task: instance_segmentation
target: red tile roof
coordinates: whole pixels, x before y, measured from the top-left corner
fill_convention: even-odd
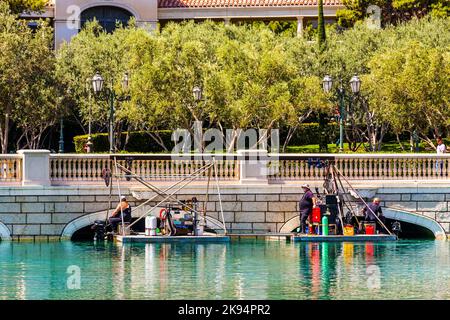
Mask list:
[[[161,8],[203,8],[226,7],[269,7],[292,6],[298,6],[317,5],[319,0],[158,0],[158,7]],[[338,5],[342,5],[342,0],[324,0],[324,6]]]

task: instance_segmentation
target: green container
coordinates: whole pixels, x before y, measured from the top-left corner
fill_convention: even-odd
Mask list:
[[[328,218],[325,214],[322,218],[322,235],[328,235],[329,233]]]

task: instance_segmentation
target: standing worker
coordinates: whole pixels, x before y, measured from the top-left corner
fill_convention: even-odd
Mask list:
[[[380,220],[384,225],[385,223],[385,218],[382,212],[380,204],[380,199],[378,198],[374,198],[372,202],[373,203],[368,204],[363,210],[363,212],[365,216],[364,220],[368,222],[376,223],[378,231],[379,230],[381,226],[379,222]]]
[[[306,221],[308,218],[312,213],[312,209],[316,207],[317,203],[317,199],[316,198],[310,189],[310,187],[308,184],[304,184],[300,187],[302,187],[304,193],[302,197],[299,202],[300,220],[300,233],[306,234]]]

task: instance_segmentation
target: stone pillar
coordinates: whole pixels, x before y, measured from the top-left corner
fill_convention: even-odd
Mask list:
[[[149,32],[153,32],[153,31],[157,30],[158,26],[158,22],[156,21],[139,21],[135,24],[139,27],[144,29]]]
[[[22,186],[50,186],[50,150],[20,150],[16,152],[22,155]]]
[[[268,155],[267,150],[238,150],[237,152],[239,156],[243,156],[247,158],[240,160],[240,184],[255,184],[262,185],[260,184],[268,185],[268,177],[267,160],[260,160],[259,157],[267,158]]]
[[[224,18],[224,23],[225,25],[229,25],[230,23],[230,18]]]
[[[300,37],[303,35],[303,18],[305,17],[301,16],[298,16],[297,19],[297,36]]]

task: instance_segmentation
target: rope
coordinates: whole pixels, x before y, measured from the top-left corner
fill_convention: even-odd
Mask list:
[[[122,195],[121,194],[120,183],[120,179],[117,179],[118,188],[119,198],[119,203],[121,212],[122,228],[122,236],[125,236],[125,228],[124,219],[123,210],[121,202]],[[115,156],[114,158],[115,168],[115,172],[117,172],[117,161]]]
[[[213,165],[215,176],[216,183],[219,201],[220,210],[221,214],[224,232],[225,236],[227,233],[226,226],[224,217],[222,203],[220,189],[218,176],[217,163],[215,157],[213,157]]]
[[[379,218],[368,205],[363,199],[359,193],[354,189],[346,178],[342,174],[336,167],[335,169],[339,174],[348,184],[352,189],[358,196],[364,204],[376,218],[380,224],[389,234],[389,235],[393,235],[389,230]]]

